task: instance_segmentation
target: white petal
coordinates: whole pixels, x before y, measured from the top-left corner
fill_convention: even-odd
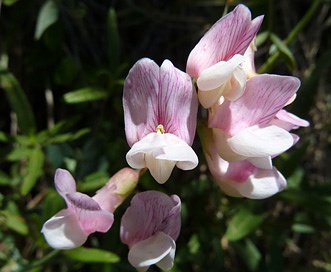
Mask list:
[[[259,169],[257,167],[257,171],[254,174],[250,176],[246,182],[242,183],[233,183],[235,186],[237,191],[243,196],[252,199],[262,199],[267,198],[281,191],[285,188],[286,184],[286,180],[280,172],[275,168],[271,170]]]
[[[78,247],[85,243],[87,239],[88,235],[82,230],[74,213],[67,209],[66,210],[62,210],[47,221],[45,222],[41,231],[43,234],[48,244],[52,247],[56,249],[60,249],[64,250]]]
[[[246,84],[246,74],[242,67],[239,66],[233,73],[233,74],[226,87],[223,94],[225,98],[229,100],[234,101],[239,98],[243,95]]]
[[[152,152],[148,152],[145,156],[146,166],[149,169],[151,174],[156,181],[161,184],[165,183],[169,178],[171,174],[174,167],[175,167],[176,163],[175,161],[168,160],[158,159],[153,156]]]
[[[273,125],[266,125],[262,126],[256,125],[240,131],[232,137],[227,140],[228,145],[233,151],[239,154],[248,158],[253,157],[259,157],[274,156],[279,154],[285,151],[293,145],[293,138],[290,133],[283,129]]]
[[[169,177],[175,165],[179,168],[185,170],[190,170],[196,167],[198,163],[198,157],[190,146],[184,141],[175,135],[168,133],[163,134],[159,133],[151,133],[132,146],[126,157],[128,164],[133,168],[140,168],[147,167],[155,179],[160,183],[164,183]]]
[[[233,151],[230,147],[227,141],[231,138],[225,133],[219,129],[214,128],[212,129],[214,141],[219,155],[225,160],[230,162],[239,161],[246,159],[246,157],[239,154]]]
[[[174,251],[176,247],[174,240],[169,236],[161,232],[157,232],[157,233],[145,240],[139,242],[135,244],[131,247],[128,255],[128,259],[131,265],[137,268],[143,268],[148,267],[151,265],[159,263],[163,259],[168,256],[168,258],[172,259],[173,264]],[[166,260],[165,263],[161,262],[161,266],[166,266],[171,270],[172,264],[170,268],[171,260]]]
[[[221,61],[205,70],[200,74],[200,76],[197,81],[198,88],[203,91],[205,91],[212,90],[220,86],[230,79],[232,75],[239,65],[244,62],[245,58],[241,55],[234,55],[230,60],[226,61]]]
[[[266,169],[272,169],[272,161],[271,156],[268,156],[264,157],[260,157],[248,158],[247,160],[255,166],[259,168]]]

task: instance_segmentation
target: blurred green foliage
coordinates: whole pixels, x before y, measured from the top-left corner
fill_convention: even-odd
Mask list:
[[[184,71],[188,54],[202,35],[223,13],[225,1],[182,0],[178,1],[43,0],[2,0],[0,20],[0,271],[135,271],[127,262],[127,247],[121,244],[119,237],[119,222],[129,200],[116,211],[114,224],[108,234],[92,234],[83,248],[67,251],[59,251],[50,249],[40,232],[43,223],[66,205],[54,189],[53,176],[56,168],[66,168],[76,177],[80,191],[92,194],[105,183],[111,175],[126,166],[125,155],[129,148],[125,140],[121,99],[123,83],[129,68],[141,57],[150,57],[160,63],[167,58]],[[136,191],[154,189],[181,196],[182,202],[182,229],[178,241],[174,271],[331,271],[331,168],[331,119],[330,69],[331,57],[330,0],[280,1],[251,0],[242,2],[250,8],[254,17],[265,13],[265,18],[257,40],[256,65],[260,72],[293,74],[303,81],[297,99],[290,110],[311,121],[311,127],[297,131],[302,140],[290,151],[276,159],[275,164],[288,180],[288,188],[272,198],[258,201],[232,198],[224,195],[214,183],[207,169],[198,139],[193,146],[200,158],[199,168],[191,172],[174,171],[170,180],[163,186],[156,183],[147,172],[142,178]],[[233,0],[229,9],[240,2]],[[149,271],[159,271],[154,266]]]

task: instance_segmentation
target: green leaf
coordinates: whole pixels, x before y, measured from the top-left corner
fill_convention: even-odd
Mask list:
[[[284,57],[284,58],[288,65],[292,68],[296,67],[296,64],[295,59],[291,51],[288,47],[276,34],[272,33],[270,34],[270,38],[273,43]]]
[[[54,1],[50,0],[47,0],[41,8],[38,15],[35,33],[35,39],[40,39],[40,38],[46,29],[53,24],[58,20],[58,8]]]
[[[35,184],[42,173],[44,161],[44,153],[38,148],[37,148],[33,150],[32,151],[29,157],[27,168],[27,172],[25,176],[24,177],[23,182],[21,188],[21,193],[24,195],[28,194]]]
[[[7,6],[10,6],[14,4],[20,0],[3,0],[3,4]],[[1,0],[0,3],[1,5]]]
[[[77,184],[77,190],[81,192],[95,191],[99,189],[105,185],[108,182],[109,178],[110,178],[108,173],[106,172],[95,172],[85,177],[83,181]]]
[[[6,160],[9,161],[19,161],[25,159],[29,157],[31,153],[31,148],[21,147],[18,146],[11,150],[5,157]]]
[[[234,241],[239,240],[243,238],[256,229],[263,221],[266,215],[262,214],[256,215],[252,213],[249,209],[243,208],[238,212],[236,213],[229,223],[226,231],[225,236],[229,241]]]
[[[11,180],[9,176],[5,173],[1,171],[0,172],[0,186],[5,185],[9,185],[11,184]]]
[[[259,33],[256,38],[256,46],[258,47],[264,43],[268,38],[270,33],[269,31],[265,31],[260,33]]]
[[[48,140],[48,144],[60,143],[64,143],[66,142],[75,140],[90,132],[90,130],[89,128],[85,128],[80,130],[75,133],[69,133],[58,135],[55,136],[49,139]]]
[[[232,245],[234,246],[235,250],[242,260],[246,265],[249,271],[256,271],[260,262],[262,258],[262,256],[260,252],[253,242],[249,239],[245,239],[245,243],[244,244],[240,243]]]
[[[71,104],[80,103],[98,100],[103,99],[107,96],[107,92],[104,90],[91,87],[86,87],[88,88],[84,88],[70,92],[65,94],[64,97],[65,102]]]
[[[0,142],[8,142],[10,138],[10,136],[9,136],[3,132],[0,131]]]
[[[4,90],[11,108],[16,114],[19,127],[25,134],[33,134],[36,128],[34,115],[30,104],[28,100],[26,95],[22,89],[19,83],[13,75],[7,71],[0,68],[0,85]]]
[[[13,230],[22,235],[27,235],[29,231],[28,230],[28,226],[25,220],[20,215],[12,213],[11,212],[6,210],[7,211],[0,211],[0,227],[2,223],[3,224],[7,227]]]
[[[117,255],[111,252],[103,250],[91,248],[87,248],[81,247],[75,249],[64,251],[63,254],[70,258],[74,260],[83,262],[88,263],[94,262],[105,263],[116,263],[120,261],[120,257]]]
[[[301,233],[314,233],[315,231],[314,227],[310,225],[302,223],[296,223],[291,226],[293,227],[291,227],[294,232]]]

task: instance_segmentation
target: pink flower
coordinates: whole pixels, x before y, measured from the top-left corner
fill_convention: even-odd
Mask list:
[[[170,270],[173,265],[176,247],[175,241],[179,235],[181,223],[180,214],[181,203],[179,197],[175,195],[169,197],[163,193],[156,191],[145,191],[134,196],[131,202],[131,206],[126,211],[122,218],[120,234],[122,242],[129,246],[129,250],[128,259],[132,266],[136,267],[138,271],[146,271],[150,265],[155,264],[163,270]]]
[[[246,79],[246,74],[242,66],[245,61],[244,54],[256,35],[263,20],[263,15],[251,20],[250,10],[243,5],[238,5],[234,10],[216,22],[197,44],[191,52],[188,58],[186,71],[192,77],[197,79],[199,99],[203,107],[210,108],[223,96],[227,99],[235,100],[242,95],[245,87]]]
[[[134,188],[138,181],[139,173],[129,168],[125,168],[120,171],[114,176],[110,180],[92,199],[88,195],[76,192],[76,184],[74,179],[70,173],[66,170],[58,169],[55,174],[55,186],[57,191],[65,200],[68,208],[62,210],[45,222],[41,231],[50,246],[57,249],[69,249],[78,247],[85,243],[90,233],[97,232],[107,232],[112,225],[114,220],[113,213],[116,207],[123,201],[125,196]],[[120,184],[119,180],[123,180],[124,186]]]
[[[296,141],[296,137],[288,132],[287,128],[292,128],[293,123],[293,118],[283,117],[281,110],[293,96],[300,86],[300,82],[297,78],[288,76],[266,75],[258,75],[248,80],[245,92],[240,98],[235,101],[231,101],[225,100],[210,117],[209,123],[209,127],[213,128],[214,137],[217,149],[221,157],[225,160],[231,162],[247,160],[258,168],[268,169],[272,169],[272,164],[271,159],[285,151],[293,145]],[[299,122],[298,125],[306,124],[307,122]],[[292,125],[285,127],[285,122]],[[281,120],[277,116],[282,118]]]
[[[286,186],[286,180],[280,172],[274,167],[270,169],[264,169],[256,167],[246,160],[235,162],[229,162],[221,158],[218,153],[213,139],[212,130],[203,125],[199,125],[199,135],[202,140],[202,144],[209,169],[216,182],[223,191],[230,196],[239,197],[246,197],[252,199],[262,199],[267,198],[283,190]]]
[[[126,157],[128,163],[132,168],[141,169],[147,167],[150,171],[152,176],[160,183],[166,182],[175,166],[183,170],[190,170],[196,167],[198,163],[198,159],[195,153],[191,147],[195,134],[198,103],[197,97],[190,77],[185,73],[175,68],[169,60],[165,60],[160,68],[154,61],[145,58],[138,61],[131,69],[126,79],[124,87],[123,100],[125,123],[125,129],[127,141],[131,148]]]

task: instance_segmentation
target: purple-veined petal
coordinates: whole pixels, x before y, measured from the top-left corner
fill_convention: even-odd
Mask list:
[[[163,193],[156,191],[145,191],[134,196],[130,206],[122,217],[120,234],[122,242],[126,244],[131,248],[135,244],[140,241],[144,240],[155,234],[156,232],[161,231],[170,236],[175,240],[177,238],[180,228],[180,201],[178,197],[174,196],[170,197]]]
[[[113,224],[114,218],[112,213],[107,211],[102,210],[96,201],[90,197],[82,193],[76,192],[77,193],[67,194],[68,203],[70,203],[70,207],[75,211],[77,218],[84,232],[89,234],[97,231],[100,232],[107,232]]]
[[[173,134],[185,141],[188,145],[192,145],[195,136],[197,112],[198,108],[198,98],[191,79],[189,75],[174,67],[172,63],[168,60],[165,60],[160,68],[160,90],[158,96],[158,113],[157,117],[158,125],[160,124],[164,126],[165,133]]]
[[[196,167],[198,163],[198,159],[194,151],[188,144],[178,137],[172,134],[167,133],[163,134],[159,132],[155,133],[151,133],[138,142],[134,144],[127,154],[126,157],[128,164],[133,168],[142,169],[140,168],[148,167],[152,175],[159,183],[164,183],[169,177],[175,165],[179,168],[185,170],[190,170]]]
[[[300,85],[300,81],[296,77],[263,74],[256,76],[248,80],[246,84],[246,88],[242,96],[238,99],[234,101],[225,100],[213,116],[209,123],[210,127],[221,129],[229,135],[232,136],[241,130],[257,124],[268,124],[283,107],[298,89]]]
[[[273,125],[255,125],[241,131],[234,135],[234,136],[227,139],[227,142],[229,146],[234,152],[243,156],[247,158],[258,158],[278,155],[283,152],[290,148],[293,144],[293,138],[290,133],[283,129]]]
[[[124,111],[125,131],[128,144],[131,146],[149,133],[155,130],[158,124],[157,122],[158,104],[157,97],[159,90],[159,66],[154,61],[147,58],[143,58],[137,62],[131,69],[125,81],[123,93],[123,105]]]
[[[189,75],[194,78],[198,78],[202,71],[221,61],[227,61],[236,54],[243,55],[250,43],[254,38],[263,20],[263,16],[260,16],[251,21],[251,14],[249,9],[243,5],[238,5],[234,10],[216,22],[210,29],[201,39],[191,52],[188,58],[186,70]]]
[[[190,145],[192,144],[194,138],[196,125],[196,118],[198,106],[198,100],[191,78],[185,73],[174,67],[172,63],[168,60],[164,61],[160,68],[153,60],[145,58],[139,61],[133,66],[128,75],[124,84],[123,101],[126,137],[129,145],[131,146],[140,140],[148,134],[156,131],[157,126],[162,125],[167,133],[175,134]]]
[[[130,248],[129,252],[128,259],[132,266],[139,268],[144,268],[154,264],[157,264],[165,258],[166,256],[171,255],[171,257],[174,257],[174,253],[176,245],[173,239],[168,235],[161,232],[157,232],[152,236],[135,244]],[[162,269],[171,269],[173,265],[173,259],[171,263],[168,259],[167,262],[161,262]]]
[[[75,248],[80,246],[84,244],[88,237],[88,233],[84,232],[79,223],[75,214],[70,210],[66,209],[62,210],[45,222],[41,231],[43,234],[47,242],[52,248],[65,250]]]
[[[76,183],[73,177],[70,173],[69,171],[62,169],[57,169],[55,173],[55,176],[54,181],[57,192],[65,199],[66,199],[65,195],[68,193],[72,193],[76,192]]]
[[[289,131],[293,129],[296,129],[300,127],[305,127],[309,126],[309,122],[303,119],[302,119],[295,115],[286,111],[287,110],[281,110],[276,114],[275,118],[269,123],[275,125]]]

